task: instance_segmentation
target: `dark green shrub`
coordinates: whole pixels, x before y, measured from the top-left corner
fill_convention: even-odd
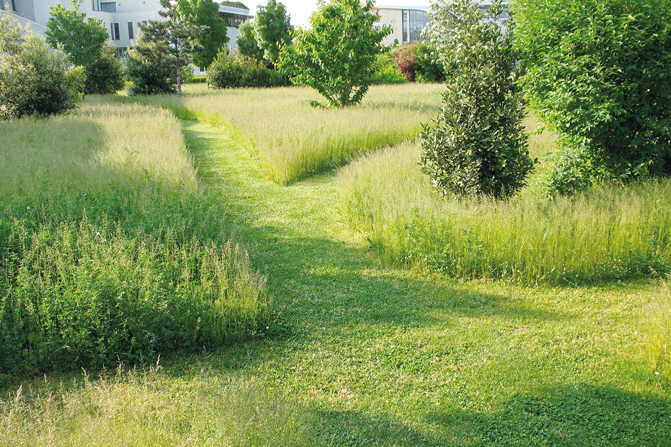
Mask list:
[[[85,66],[86,74],[85,92],[88,94],[111,94],[121,90],[124,86],[124,67],[122,62],[115,57],[115,49],[110,45],[104,50],[99,58]]]
[[[526,138],[522,130],[522,120],[525,114],[521,96],[516,83],[518,75],[516,68],[518,55],[513,46],[514,22],[507,22],[508,34],[504,34],[496,20],[503,10],[500,1],[495,1],[484,18],[477,4],[467,0],[453,0],[433,3],[431,38],[448,73],[447,88],[443,95],[443,110],[432,126],[425,126],[422,132],[422,170],[430,176],[434,187],[444,193],[475,195],[488,195],[498,198],[510,196],[523,186],[533,163],[528,154]]]
[[[19,24],[9,17],[0,16],[0,119],[16,119],[24,116],[57,114],[74,108],[82,99],[81,91],[84,80],[84,70],[80,67],[72,67],[63,52],[51,50],[43,40],[22,30]]]
[[[128,94],[133,95],[169,94],[177,91],[176,73],[169,61],[167,55],[160,51],[151,52],[143,55],[136,50],[129,50],[126,69],[126,79],[133,84],[128,87]],[[157,45],[151,42],[146,42],[145,46],[149,47]]]
[[[264,64],[241,54],[237,53],[230,55],[225,51],[219,53],[216,60],[209,67],[207,73],[207,82],[210,87],[217,88],[260,87],[274,87],[291,85],[286,75],[279,71],[266,68]]]
[[[519,18],[519,39],[526,71],[523,81],[531,105],[544,121],[559,135],[568,159],[561,162],[554,176],[559,185],[569,183],[576,168],[588,177],[579,186],[589,185],[595,178],[608,178],[626,181],[646,175],[671,175],[671,26],[671,3],[665,0],[519,0],[514,6]],[[567,171],[567,163],[574,167]],[[567,174],[568,180],[561,180]]]

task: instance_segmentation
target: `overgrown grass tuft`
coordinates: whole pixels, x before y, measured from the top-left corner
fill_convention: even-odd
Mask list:
[[[432,191],[427,177],[418,170],[419,149],[417,145],[407,144],[363,157],[342,170],[339,175],[342,210],[352,226],[365,233],[386,259],[431,268],[456,277],[502,279],[528,284],[582,284],[644,276],[668,271],[671,263],[671,184],[668,180],[643,182],[628,186],[599,186],[578,197],[546,200],[527,194],[505,201],[457,199],[441,197]]]
[[[75,114],[40,121],[28,120],[0,124],[0,134],[7,143],[0,150],[8,175],[0,180],[2,207],[0,213],[0,371],[29,372],[85,366],[104,366],[150,360],[176,350],[197,350],[239,340],[269,323],[270,303],[263,277],[253,272],[245,253],[223,235],[221,221],[225,215],[224,208],[202,190],[184,143],[177,120],[166,111],[133,105],[88,104]]]
[[[257,158],[270,178],[280,184],[289,184],[310,176],[345,164],[358,155],[416,137],[421,129],[421,123],[430,121],[438,112],[440,105],[440,93],[445,86],[437,84],[418,84],[410,86],[373,86],[360,106],[341,109],[315,109],[307,101],[320,99],[315,92],[306,88],[237,89],[204,93],[202,89],[189,89],[182,99],[172,96],[156,96],[132,99],[150,105],[168,107],[182,118],[194,117],[211,125],[226,127],[241,145]]]
[[[266,389],[260,381],[248,378],[222,377],[214,371],[206,369],[191,377],[173,378],[158,365],[144,370],[118,368],[114,371],[90,378],[86,375],[75,383],[40,383],[37,390],[27,385],[20,388],[8,399],[0,401],[0,445],[10,447],[45,445],[58,446],[91,445],[122,446],[173,445],[292,445],[311,445],[305,436],[308,420],[304,411],[276,392]]]

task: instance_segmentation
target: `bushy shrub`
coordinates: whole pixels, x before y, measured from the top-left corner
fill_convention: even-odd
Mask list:
[[[413,43],[399,47],[393,50],[391,54],[394,62],[399,71],[405,76],[408,81],[413,82],[415,79],[415,74],[418,67],[415,51],[418,44],[416,43]]]
[[[445,72],[442,64],[436,60],[435,49],[423,42],[415,42],[407,45],[394,48],[391,54],[395,65],[400,72],[406,77],[408,81],[430,83],[443,82],[445,79]]]
[[[222,51],[208,69],[207,74],[207,82],[210,87],[217,88],[262,87],[274,87],[291,85],[288,78],[285,74],[279,71],[266,68],[263,63],[252,59],[239,53],[229,54],[225,51]]]
[[[508,31],[505,35],[497,20],[503,9],[500,1],[495,1],[485,16],[480,11],[478,5],[470,0],[442,0],[433,4],[431,38],[448,73],[447,88],[443,95],[443,110],[432,126],[425,126],[421,134],[423,151],[422,160],[423,171],[429,175],[435,188],[441,192],[468,195],[487,195],[499,198],[510,196],[522,187],[533,163],[528,154],[527,143],[521,124],[525,112],[520,92],[516,83],[518,52],[512,47],[514,24],[511,20],[506,23]]]
[[[115,57],[115,48],[109,44],[103,51],[100,57],[87,65],[85,66],[86,74],[85,92],[88,94],[109,94],[114,93],[120,90],[124,87],[124,67],[122,62]]]
[[[160,51],[150,52],[144,55],[134,49],[128,52],[128,57],[126,71],[126,79],[132,83],[128,88],[128,94],[135,95],[168,94],[175,93],[177,90],[176,72],[168,60],[168,56]],[[150,47],[157,45],[151,42],[148,42],[144,45]]]
[[[646,175],[671,175],[671,57],[671,3],[665,0],[638,0],[634,1],[612,0],[519,0],[513,5],[519,19],[519,39],[526,71],[523,81],[531,105],[544,121],[559,135],[568,158],[560,163],[555,177],[559,185],[569,183],[576,168],[587,176],[587,185],[596,178],[607,178],[625,181]],[[572,165],[575,169],[565,170],[566,165]],[[565,173],[569,178],[562,181]]]
[[[377,67],[372,79],[372,84],[376,85],[391,84],[399,84],[408,82],[407,78],[399,71],[394,62],[390,53],[386,52],[379,55],[377,59]]]
[[[442,64],[436,60],[435,49],[423,42],[417,44],[415,48],[415,54],[417,67],[415,73],[415,81],[419,82],[436,83],[445,81],[446,75]]]
[[[0,119],[14,119],[32,115],[48,115],[61,113],[75,107],[82,99],[81,92],[84,80],[84,70],[80,67],[72,67],[63,52],[51,50],[41,38],[25,32],[13,18],[0,16]]]

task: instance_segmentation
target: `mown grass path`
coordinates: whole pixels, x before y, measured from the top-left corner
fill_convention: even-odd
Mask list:
[[[276,445],[280,442],[309,445],[386,445],[467,446],[471,445],[624,446],[671,446],[671,397],[641,353],[645,321],[661,290],[655,281],[591,288],[539,290],[479,282],[460,282],[424,276],[380,263],[366,241],[349,231],[339,218],[337,189],[333,174],[325,174],[285,188],[264,179],[254,160],[236,147],[225,131],[199,122],[184,122],[184,134],[203,180],[230,208],[225,226],[237,240],[247,244],[254,265],[266,274],[284,330],[272,328],[259,340],[178,362],[166,369],[187,378],[206,369],[211,376],[230,377],[254,384],[254,392],[275,403],[260,406],[244,432],[257,434],[240,439],[239,444]]]

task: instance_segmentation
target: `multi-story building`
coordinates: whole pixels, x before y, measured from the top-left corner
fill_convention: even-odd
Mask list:
[[[132,47],[138,37],[141,22],[145,24],[150,20],[164,20],[158,13],[162,9],[159,0],[84,0],[80,6],[80,11],[85,13],[87,17],[94,17],[103,20],[110,36],[110,41],[117,49],[117,54],[122,55],[128,47]],[[72,6],[68,0],[8,0],[7,9],[3,3],[2,10],[9,9],[12,16],[18,19],[23,25],[29,24],[32,30],[40,34],[44,33],[50,14],[50,7],[60,4],[68,8]],[[224,6],[219,6],[219,16],[228,22],[229,48],[235,49],[236,45],[237,29],[240,23],[249,20],[252,16],[247,9]]]
[[[382,44],[388,46],[395,44],[402,44],[420,41],[424,40],[421,34],[424,29],[430,22],[430,18],[428,14],[430,6],[377,6],[380,17],[379,25],[392,25],[393,32],[382,41]],[[482,0],[480,8],[484,14],[491,5],[493,0]],[[504,12],[500,19],[506,20],[509,16],[507,6],[505,6]],[[503,1],[504,5],[506,5],[508,1]]]

